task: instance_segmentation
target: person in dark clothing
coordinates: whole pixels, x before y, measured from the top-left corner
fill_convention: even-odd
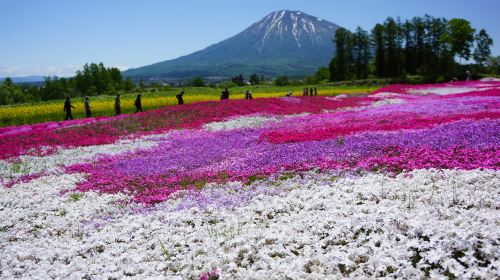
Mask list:
[[[86,118],[90,118],[91,116],[91,110],[89,101],[89,97],[87,97],[89,96],[85,97],[84,103],[85,115],[86,113]]]
[[[318,92],[317,93],[317,89],[318,88],[314,87],[314,96],[317,96]]]
[[[307,88],[304,88],[303,91],[303,96],[307,96],[308,95],[308,91]]]
[[[143,111],[142,106],[141,98],[141,94],[138,94],[137,98],[135,99],[134,104],[136,108],[136,109],[135,113],[140,112],[142,112]]]
[[[120,94],[117,94],[116,98],[115,99],[115,116],[120,115],[121,113],[121,109]]]
[[[221,93],[221,100],[229,99],[229,93],[228,88],[224,88],[226,89]]]
[[[313,88],[310,88],[309,91],[309,96],[313,96]]]
[[[184,91],[181,91],[180,93],[176,95],[176,97],[178,101],[178,105],[180,105],[184,104],[183,97]]]
[[[66,113],[64,121],[65,120],[73,120],[72,114],[71,111],[72,108],[76,108],[75,107],[71,105],[70,99],[71,98],[67,97],[65,102],[64,105],[64,112]]]
[[[253,93],[249,90],[247,90],[245,94],[245,99],[253,99],[252,94]]]
[[[286,97],[288,97],[292,96],[292,92],[290,91],[288,91],[286,95]]]

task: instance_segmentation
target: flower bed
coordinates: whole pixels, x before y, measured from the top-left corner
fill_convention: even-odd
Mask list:
[[[69,122],[62,125],[44,124],[0,130],[0,277],[5,278],[169,278],[173,279],[248,278],[370,278],[374,277],[488,279],[500,278],[499,228],[500,142],[500,82],[473,82],[418,86],[392,85],[366,96],[352,97],[299,97],[198,103],[121,117],[93,120],[89,123]]]

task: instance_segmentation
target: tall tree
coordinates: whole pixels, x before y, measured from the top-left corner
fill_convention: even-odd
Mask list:
[[[493,45],[493,41],[492,39],[484,29],[481,29],[475,37],[476,44],[476,48],[475,48],[473,53],[473,57],[477,64],[481,66],[483,66],[488,60],[491,54],[491,46]]]
[[[384,26],[385,30],[385,45],[387,53],[386,58],[387,72],[388,76],[393,77],[399,77],[401,74],[401,56],[400,52],[401,48],[400,41],[400,27],[394,19],[389,17],[385,22]]]
[[[354,74],[357,79],[366,79],[368,76],[370,54],[369,45],[369,38],[368,33],[360,27],[357,27],[356,32],[352,34],[352,54],[354,67]]]
[[[415,39],[415,27],[411,21],[407,20],[402,27],[403,36],[405,45],[404,50],[404,60],[405,70],[407,74],[416,74],[417,62],[416,63],[417,56],[417,51]]]
[[[382,24],[376,24],[372,31],[372,36],[373,44],[375,48],[375,69],[377,77],[386,77],[386,63],[385,52],[384,27]]]
[[[350,78],[350,65],[352,61],[351,42],[351,32],[344,28],[340,28],[336,30],[335,36],[336,56],[336,69],[335,80],[345,80]]]
[[[425,40],[426,32],[424,20],[420,17],[414,17],[412,20],[413,30],[413,34],[414,38],[413,38],[415,49],[414,55],[415,55],[414,59],[415,65],[415,73],[418,73],[422,66],[424,62],[425,52]]]
[[[448,33],[443,37],[444,41],[450,44],[451,49],[451,53],[455,56],[457,56],[462,59],[469,59],[471,55],[471,49],[473,45],[474,40],[474,36],[475,30],[471,27],[470,22],[464,19],[454,18],[448,22]]]

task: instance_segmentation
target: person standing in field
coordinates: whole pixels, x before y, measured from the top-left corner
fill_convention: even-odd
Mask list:
[[[89,97],[87,96],[86,95],[84,102],[84,106],[86,118],[90,118],[91,116],[91,110],[89,101]]]
[[[318,92],[317,93],[317,89],[318,88],[314,87],[314,96],[317,96]]]
[[[253,93],[249,90],[247,90],[245,94],[245,99],[253,99],[252,94]]]
[[[221,100],[229,99],[229,93],[228,88],[224,88],[226,89],[221,93]]]
[[[178,101],[178,105],[180,105],[184,104],[183,97],[184,91],[181,91],[180,93],[176,95],[176,97]]]
[[[141,98],[141,94],[138,94],[137,98],[135,100],[134,104],[136,108],[136,109],[135,113],[140,112],[142,112],[143,111],[142,106]]]
[[[67,97],[65,102],[64,105],[64,111],[66,114],[65,116],[65,120],[73,120],[73,117],[71,111],[72,108],[76,108],[75,107],[71,105],[70,98],[71,97]]]
[[[313,96],[313,88],[310,88],[309,91],[309,96]]]
[[[304,88],[303,91],[303,96],[307,96],[308,95],[308,91],[307,88]]]
[[[468,69],[466,72],[466,81],[471,81],[472,79],[472,75],[470,71]]]
[[[115,99],[115,116],[117,116],[121,114],[121,109],[120,94],[117,94],[117,95]]]

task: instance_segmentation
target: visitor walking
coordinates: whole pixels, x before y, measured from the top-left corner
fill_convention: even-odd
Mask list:
[[[472,79],[472,75],[470,71],[468,69],[466,72],[466,81],[471,81]]]
[[[89,97],[87,96],[86,95],[84,102],[84,106],[86,118],[90,118],[91,116],[91,110],[89,101]]]
[[[303,96],[307,96],[308,95],[308,91],[307,88],[304,88],[303,91]]]
[[[245,94],[245,99],[253,99],[252,94],[253,93],[249,90],[247,90]]]
[[[229,99],[229,93],[228,88],[224,88],[226,89],[221,93],[221,100]]]
[[[180,105],[184,104],[183,97],[184,91],[181,91],[180,93],[176,95],[176,97],[178,101],[178,105]]]
[[[310,88],[309,91],[309,96],[313,96],[313,88]]]
[[[318,88],[314,87],[314,96],[317,96],[318,92],[317,93],[317,89]]]
[[[115,116],[117,116],[121,114],[121,109],[120,94],[117,94],[117,95],[115,99]]]
[[[135,114],[136,113],[141,112],[143,111],[142,106],[141,98],[141,94],[138,94],[137,98],[135,100],[134,104],[136,108]]]
[[[64,112],[66,113],[64,121],[65,120],[73,120],[73,117],[71,111],[72,108],[76,108],[75,107],[71,105],[70,98],[71,97],[67,97],[65,102],[64,105]]]

